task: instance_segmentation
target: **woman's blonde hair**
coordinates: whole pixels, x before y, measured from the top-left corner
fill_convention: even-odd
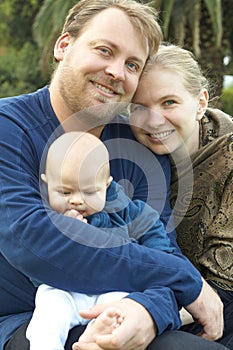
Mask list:
[[[75,38],[79,36],[85,28],[85,25],[98,13],[109,8],[114,7],[123,11],[128,17],[133,26],[148,40],[149,52],[149,56],[153,55],[157,50],[162,39],[162,32],[157,20],[157,11],[148,4],[143,4],[134,0],[81,0],[71,8],[66,18],[62,33],[68,32],[72,36]]]
[[[176,45],[166,43],[162,43],[159,48],[157,52],[151,59],[148,64],[144,74],[148,74],[147,73],[153,65],[158,65],[163,68],[166,69],[174,70],[177,74],[183,78],[184,85],[187,90],[191,95],[195,97],[198,95],[202,88],[209,90],[210,86],[209,82],[203,74],[201,69],[195,57],[191,52]]]

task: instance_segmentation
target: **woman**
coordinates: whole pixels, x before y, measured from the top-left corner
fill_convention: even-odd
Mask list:
[[[218,341],[233,350],[233,181],[233,119],[218,109],[208,109],[208,82],[202,74],[201,70],[192,54],[188,51],[174,45],[163,44],[145,72],[141,80],[133,101],[130,118],[131,127],[137,139],[155,153],[160,154],[169,154],[172,162],[172,173],[171,202],[173,207],[179,245],[182,251],[200,271],[202,275],[218,293],[224,304],[224,315],[225,327],[224,336]],[[185,330],[197,333],[201,330],[197,323],[184,326]]]

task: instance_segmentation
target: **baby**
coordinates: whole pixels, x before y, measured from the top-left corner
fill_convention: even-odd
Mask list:
[[[83,222],[105,230],[109,233],[120,234],[124,239],[125,244],[132,242],[171,253],[174,249],[170,247],[170,241],[162,223],[159,218],[159,214],[145,203],[139,200],[131,201],[125,194],[122,188],[113,179],[110,174],[109,155],[106,147],[99,139],[89,133],[71,132],[64,134],[55,140],[50,147],[47,156],[45,173],[41,174],[41,178],[47,186],[49,204],[52,210]],[[54,288],[44,284],[40,284],[36,296],[36,307],[31,321],[28,327],[26,335],[30,342],[30,350],[43,349],[55,350],[63,349],[70,329],[77,325],[84,325],[88,323],[88,319],[84,319],[79,315],[80,310],[89,308],[96,304],[105,303],[125,297],[129,293],[116,291],[98,295],[88,295],[76,292],[70,292]],[[95,320],[91,321],[79,340],[86,342],[94,341],[95,334],[110,334],[123,322],[124,316],[121,311],[111,306],[98,316]]]

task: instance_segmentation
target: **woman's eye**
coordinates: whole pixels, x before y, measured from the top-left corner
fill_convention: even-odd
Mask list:
[[[167,106],[170,106],[176,103],[175,102],[174,100],[168,100],[167,102],[166,100],[164,104]]]
[[[132,104],[131,104],[130,108],[130,112],[133,113],[137,111],[141,111],[145,110],[146,107],[142,105]]]

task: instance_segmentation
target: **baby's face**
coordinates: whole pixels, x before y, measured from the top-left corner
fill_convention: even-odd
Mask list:
[[[106,192],[109,182],[109,176],[104,176],[102,171],[94,177],[91,173],[86,173],[85,176],[77,176],[77,174],[74,170],[73,172],[64,172],[55,176],[55,171],[52,176],[47,177],[48,188],[49,202],[52,209],[60,213],[65,214],[70,210],[77,210],[84,217],[88,216],[101,211],[104,208],[106,200]]]

